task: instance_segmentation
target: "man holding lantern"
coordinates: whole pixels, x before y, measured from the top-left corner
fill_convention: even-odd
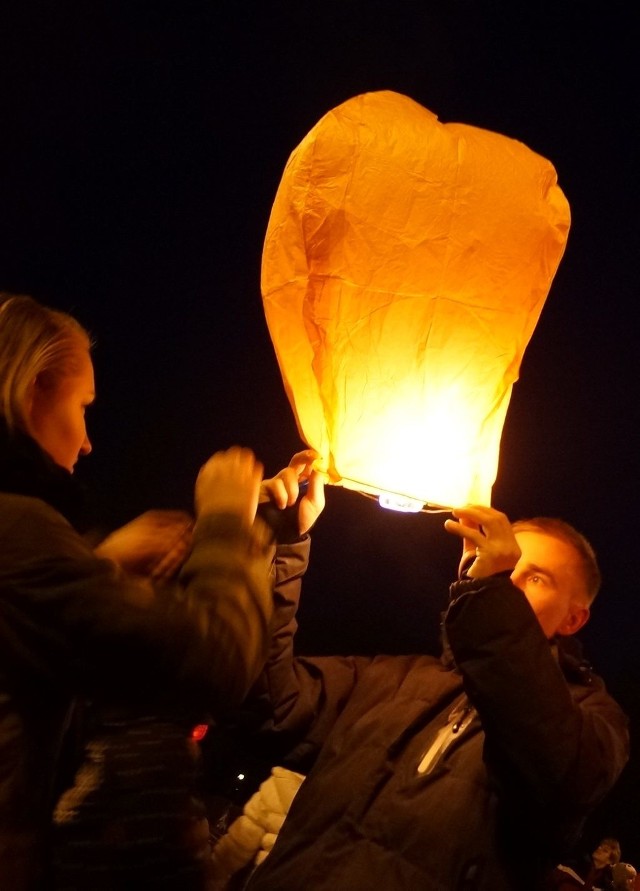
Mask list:
[[[322,476],[312,469],[313,451],[295,454],[288,468],[266,483],[272,501],[297,521],[290,535],[282,534],[276,557],[275,621],[270,658],[256,692],[261,723],[257,736],[278,763],[306,774],[273,850],[248,881],[250,891],[402,889],[521,891],[538,888],[542,878],[575,840],[586,817],[615,784],[629,756],[627,718],[607,692],[602,681],[570,646],[571,636],[584,625],[601,580],[595,556],[585,538],[561,520],[538,518],[512,524],[505,515],[491,507],[467,506],[453,511],[444,528],[464,541],[460,579],[452,584],[442,626],[444,649],[441,659],[426,654],[407,656],[295,657],[293,644],[300,585],[309,557],[309,530],[324,505]],[[307,492],[299,499],[299,482],[308,481]]]

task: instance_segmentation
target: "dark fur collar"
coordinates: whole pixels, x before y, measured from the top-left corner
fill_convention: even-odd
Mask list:
[[[85,529],[85,492],[75,478],[65,469],[57,465],[38,445],[31,437],[19,431],[12,433],[8,431],[4,418],[0,417],[0,491],[40,498],[57,510],[80,531]]]

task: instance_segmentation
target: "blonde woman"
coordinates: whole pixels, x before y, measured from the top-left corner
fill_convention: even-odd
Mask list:
[[[271,609],[269,534],[256,514],[263,467],[249,450],[236,447],[213,455],[203,466],[195,483],[195,525],[190,553],[175,582],[142,580],[129,571],[138,558],[153,563],[154,537],[148,523],[124,532],[97,554],[79,532],[81,501],[73,473],[78,459],[92,451],[85,416],[96,395],[89,335],[75,319],[23,295],[0,294],[0,884],[15,891],[51,888],[48,841],[61,747],[76,697],[85,696],[145,714],[156,708],[222,714],[240,702],[263,664]],[[182,887],[206,888],[206,876],[195,869]],[[157,550],[166,551],[166,542],[161,540]]]

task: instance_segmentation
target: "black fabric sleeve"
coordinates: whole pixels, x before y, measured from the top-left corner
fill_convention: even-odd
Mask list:
[[[627,718],[596,675],[589,676],[587,684],[569,684],[524,594],[503,574],[484,579],[459,581],[451,587],[452,599],[445,618],[446,635],[456,664],[462,674],[467,693],[480,714],[486,738],[485,759],[495,776],[528,806],[566,813],[568,819],[593,807],[612,787],[630,756]]]
[[[296,616],[301,590],[302,580],[307,568],[310,548],[309,535],[296,542],[277,546],[274,563],[274,612],[271,643],[267,664],[245,705],[245,729],[251,728],[256,735],[254,742],[264,758],[306,772],[345,705],[361,673],[372,661],[370,657],[352,656],[311,657],[295,655]]]

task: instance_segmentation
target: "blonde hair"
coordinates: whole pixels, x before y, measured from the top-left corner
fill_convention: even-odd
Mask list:
[[[54,387],[61,378],[73,374],[77,370],[79,352],[92,346],[91,337],[78,321],[68,314],[46,307],[27,295],[17,295],[0,292],[0,415],[4,417],[7,427],[11,431],[18,429],[29,433],[28,407],[33,386],[37,378],[48,386]]]

